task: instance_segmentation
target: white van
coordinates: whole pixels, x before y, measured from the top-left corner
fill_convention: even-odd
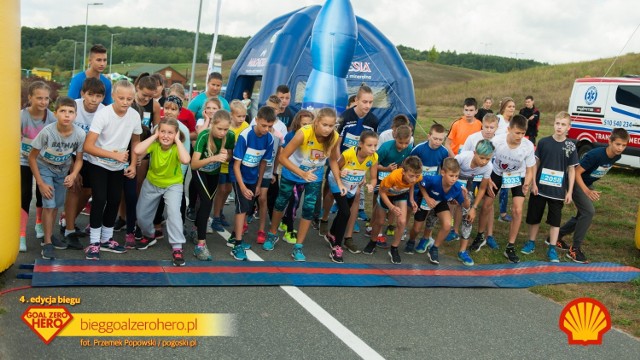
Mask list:
[[[569,104],[569,111],[572,121],[569,137],[576,141],[580,157],[593,148],[599,146],[607,146],[610,134],[612,129],[621,127],[626,129],[630,135],[630,140],[621,160],[616,164],[629,166],[635,168],[640,168],[640,77],[622,77],[620,78],[585,78],[577,79],[574,84]]]

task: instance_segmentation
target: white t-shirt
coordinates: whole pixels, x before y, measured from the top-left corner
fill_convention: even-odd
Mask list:
[[[89,131],[98,134],[95,145],[100,148],[109,151],[118,152],[122,152],[126,151],[133,134],[140,135],[142,132],[141,121],[139,113],[131,108],[128,109],[126,114],[121,117],[117,115],[113,109],[112,104],[96,112]],[[88,161],[95,165],[100,166],[108,170],[113,171],[123,170],[128,165],[109,158],[104,158],[98,157],[88,154]]]
[[[475,155],[473,151],[463,151],[454,157],[459,162],[461,170],[460,173],[460,178],[471,179],[475,181],[479,181],[490,178],[492,170],[492,165],[489,161],[485,166],[481,167],[471,168],[471,162]]]
[[[84,130],[85,134],[88,133],[89,130],[94,117],[98,110],[99,111],[106,106],[100,103],[96,111],[96,112],[90,113],[86,111],[83,104],[84,100],[81,98],[75,100],[77,107],[77,116],[74,122],[74,124],[78,126]]]
[[[475,151],[475,149],[479,141],[484,140],[484,138],[481,131],[477,132],[472,134],[468,136],[464,144],[461,149],[461,151]],[[493,138],[489,140],[493,141]]]
[[[280,143],[282,144],[284,140],[284,136],[288,133],[288,130],[286,126],[280,119],[276,119],[275,124],[274,122],[273,128],[276,132],[272,134],[275,138],[276,137],[280,138]],[[252,128],[256,125],[256,121],[255,118],[251,121],[250,126]]]
[[[527,167],[531,167],[535,165],[536,161],[534,153],[534,147],[532,142],[525,138],[522,139],[520,145],[514,149],[510,148],[507,142],[507,134],[500,135],[497,135],[491,140],[496,149],[494,154],[493,167],[493,172],[502,177],[503,173],[519,174],[523,177],[525,174]]]
[[[499,117],[498,127],[495,133],[495,135],[497,135],[506,134],[509,124],[509,122],[504,119],[503,115],[497,115],[498,119]]]

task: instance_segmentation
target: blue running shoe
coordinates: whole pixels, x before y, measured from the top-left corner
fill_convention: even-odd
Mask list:
[[[334,203],[331,208],[330,211],[331,214],[334,214],[338,212],[338,207],[336,203],[334,201]]]
[[[501,222],[507,222],[507,223],[512,221],[512,217],[508,214],[503,215],[505,216],[499,215],[498,220]]]
[[[268,231],[267,234],[266,239],[263,245],[262,246],[263,250],[268,251],[270,251],[274,249],[276,243],[278,242],[279,238],[275,235]]]
[[[404,253],[407,254],[414,254],[415,252],[415,241],[413,240],[408,240],[405,246]]]
[[[434,246],[431,246],[427,254],[430,262],[437,265],[439,264],[439,260],[438,247]]]
[[[212,230],[216,231],[217,232],[221,232],[225,231],[225,229],[221,222],[221,219],[218,217],[213,217],[212,219],[211,226]]]
[[[303,245],[301,244],[295,244],[293,248],[291,255],[294,261],[302,262],[306,261],[306,258],[302,251]]]
[[[528,240],[521,250],[521,253],[526,254],[532,254],[535,250],[535,242],[532,240]]]
[[[452,229],[447,236],[445,240],[447,242],[458,240],[459,240],[460,237],[459,236],[455,231],[455,230]]]
[[[357,219],[363,221],[367,222],[371,220],[370,219],[367,215],[364,209],[360,209],[358,213],[358,215]]]
[[[225,215],[221,213],[221,216],[219,217],[220,223],[223,227],[230,227],[230,225],[226,220],[224,216]]]
[[[473,266],[474,264],[474,262],[467,251],[461,251],[463,252],[458,252],[458,260],[460,260],[464,265],[469,266]]]
[[[357,222],[355,224],[354,222],[354,227],[353,232],[356,233],[360,233],[360,228]]]
[[[227,241],[226,244],[228,247],[233,248],[237,245],[235,243],[236,239],[234,237],[230,237]],[[242,243],[241,243],[244,249],[247,250],[251,249],[251,245],[248,243],[243,241]]]
[[[415,250],[418,253],[424,253],[431,247],[432,247],[435,242],[435,240],[431,237],[427,238],[422,238],[419,242]]]
[[[241,261],[243,261],[247,260],[247,257],[244,246],[240,244],[234,247],[231,252],[230,252],[234,259]]]
[[[560,262],[555,246],[551,246],[551,244],[548,248],[547,252],[547,256],[550,262],[555,263],[556,263]]]
[[[491,235],[486,238],[486,242],[489,247],[490,248],[494,250],[499,249],[499,245],[495,239],[492,235]]]

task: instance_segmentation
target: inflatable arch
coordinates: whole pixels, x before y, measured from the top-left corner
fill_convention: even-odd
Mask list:
[[[0,31],[3,35],[3,50],[0,55],[0,110],[4,119],[8,119],[12,121],[4,121],[3,126],[9,136],[0,142],[0,152],[5,169],[3,179],[2,206],[0,212],[0,227],[3,231],[0,252],[0,273],[11,266],[16,260],[18,254],[19,242],[20,207],[20,173],[19,169],[20,129],[19,115],[20,97],[20,0],[4,0],[0,6]]]
[[[272,20],[248,41],[233,65],[227,82],[226,100],[241,99],[243,91],[259,88],[258,104],[264,104],[269,95],[273,94],[278,85],[285,84],[290,87],[292,95],[291,106],[297,110],[301,108],[309,75],[313,69],[310,49],[312,28],[322,6],[314,5],[297,10]],[[393,116],[401,113],[407,115],[415,125],[417,114],[413,83],[411,76],[395,46],[377,29],[369,22],[356,16],[358,36],[353,58],[344,60],[351,63],[346,78],[349,95],[355,94],[360,84],[365,83],[373,89],[375,97],[373,112],[380,120],[379,131],[388,129]]]

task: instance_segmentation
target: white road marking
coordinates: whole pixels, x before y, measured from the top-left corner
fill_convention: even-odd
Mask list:
[[[330,331],[340,340],[362,358],[367,360],[372,359],[385,359],[366,343],[336,319],[307,295],[298,288],[293,286],[280,286],[286,293]],[[252,250],[246,250],[247,258],[251,261],[265,261]],[[226,230],[223,232],[217,232],[226,240],[232,235]]]

